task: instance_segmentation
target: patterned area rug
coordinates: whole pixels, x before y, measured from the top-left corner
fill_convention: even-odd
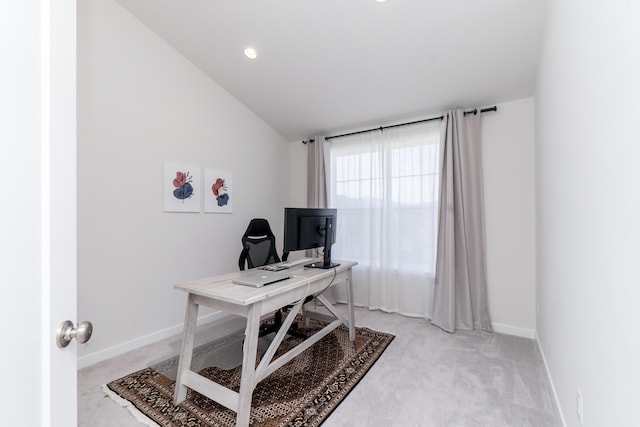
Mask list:
[[[341,326],[258,384],[253,394],[250,426],[272,427],[279,426],[319,426],[353,388],[381,355],[393,339],[393,335],[364,328],[356,328],[356,341],[349,342],[347,328]],[[160,364],[141,370],[109,383],[104,390],[115,400],[130,408],[134,414],[138,411],[161,426],[235,426],[235,416],[234,412],[189,389],[186,401],[176,407],[172,403],[175,381],[171,378],[178,360],[174,358]],[[200,370],[201,374],[236,391],[239,390],[241,366],[226,370],[211,366]],[[243,339],[241,334],[196,348],[194,352],[195,357],[206,353],[214,354],[217,348],[228,347],[230,342]],[[298,343],[298,339],[289,337],[282,343],[276,357]],[[325,324],[311,320],[309,329],[299,329],[310,336]]]

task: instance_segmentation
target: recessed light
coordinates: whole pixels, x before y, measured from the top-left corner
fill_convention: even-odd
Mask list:
[[[383,3],[387,0],[377,0],[375,1],[379,3]]]
[[[245,56],[246,56],[251,59],[255,59],[257,57],[257,53],[255,49],[251,47],[247,47],[244,51]]]

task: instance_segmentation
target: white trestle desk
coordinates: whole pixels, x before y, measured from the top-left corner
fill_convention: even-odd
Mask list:
[[[233,279],[255,271],[250,270],[202,279],[175,285],[176,289],[186,291],[188,295],[182,345],[178,369],[174,399],[176,405],[185,400],[188,387],[236,412],[236,426],[249,426],[252,394],[257,384],[342,324],[349,328],[349,337],[352,342],[355,338],[354,314],[352,296],[352,268],[358,263],[350,261],[335,261],[341,263],[338,267],[327,269],[305,268],[302,264],[286,270],[293,278],[258,288],[231,283]],[[192,371],[191,366],[195,337],[198,308],[202,305],[247,318],[243,348],[243,359],[239,393],[231,390]],[[273,357],[284,338],[296,315],[301,309],[307,296],[317,294],[336,284],[346,282],[347,288],[348,310],[347,319],[342,318],[333,305],[322,295],[317,295],[316,300],[326,307],[333,316],[331,323],[272,362]],[[293,305],[282,325],[257,367],[256,362],[260,323],[262,317],[271,314],[286,305]],[[314,317],[326,318],[327,316],[303,310],[305,318]]]

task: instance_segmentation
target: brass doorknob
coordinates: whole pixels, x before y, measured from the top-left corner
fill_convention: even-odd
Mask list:
[[[64,348],[75,338],[80,344],[86,343],[91,337],[93,328],[91,323],[87,321],[83,321],[75,328],[71,321],[68,320],[61,323],[56,334],[56,342],[59,348]]]

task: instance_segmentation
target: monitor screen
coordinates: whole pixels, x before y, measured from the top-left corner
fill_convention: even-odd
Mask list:
[[[289,252],[324,247],[324,253],[323,268],[331,268],[331,247],[335,240],[335,235],[337,215],[337,210],[333,208],[285,208],[284,219],[284,252]]]

